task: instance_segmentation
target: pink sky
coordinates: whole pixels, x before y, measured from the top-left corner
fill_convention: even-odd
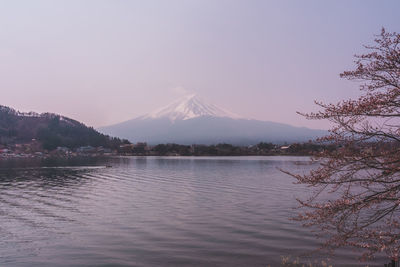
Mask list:
[[[273,121],[314,128],[328,128],[328,123],[308,121],[296,114],[296,111],[315,111],[314,99],[332,102],[359,95],[357,83],[340,80],[339,73],[353,67],[353,55],[364,51],[362,45],[370,43],[383,26],[389,31],[400,31],[400,20],[395,10],[400,10],[400,1],[251,1],[211,0],[183,1],[177,0],[161,1],[29,1],[1,1],[0,6],[0,77],[1,105],[7,105],[23,111],[52,112],[62,114],[96,127],[120,122],[149,112],[174,100],[187,92],[196,93],[203,98],[233,112],[249,118]]]

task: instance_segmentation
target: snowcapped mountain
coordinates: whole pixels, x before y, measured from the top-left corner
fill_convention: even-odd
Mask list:
[[[109,135],[127,139],[133,142],[146,142],[150,144],[168,143],[189,144],[205,144],[228,143],[239,145],[248,145],[263,142],[283,143],[286,142],[303,142],[326,134],[326,131],[318,130],[314,130],[302,127],[295,127],[285,124],[265,121],[246,119],[238,115],[206,102],[194,95],[189,95],[165,107],[150,113],[131,120],[98,129],[99,131]]]
[[[186,120],[204,116],[217,117],[224,117],[236,119],[242,118],[238,115],[223,109],[215,105],[207,103],[198,97],[194,94],[183,97],[182,99],[181,99],[167,106],[162,108],[143,116],[139,117],[141,119],[159,119],[166,118],[173,122],[180,120]]]

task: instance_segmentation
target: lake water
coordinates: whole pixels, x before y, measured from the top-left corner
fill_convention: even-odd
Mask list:
[[[90,162],[73,162],[72,166],[54,167],[54,163],[43,167],[17,163],[0,164],[0,266],[268,266],[280,266],[281,256],[301,257],[302,263],[325,257],[320,254],[308,254],[319,247],[319,243],[310,231],[289,218],[296,214],[296,197],[306,197],[310,189],[293,183],[294,179],[277,170],[281,168],[295,172],[305,172],[316,165],[309,165],[307,157],[124,157]],[[351,250],[340,250],[332,261],[337,266],[366,266],[359,263]],[[381,258],[375,266],[384,266]]]

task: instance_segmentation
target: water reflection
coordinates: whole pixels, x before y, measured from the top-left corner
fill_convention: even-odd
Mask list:
[[[23,266],[80,266],[84,265],[155,266],[255,266],[278,265],[281,255],[302,255],[315,249],[319,244],[308,231],[289,219],[293,216],[296,197],[306,195],[309,189],[294,185],[291,178],[282,174],[278,168],[300,171],[312,168],[307,164],[297,164],[308,162],[307,158],[292,157],[202,158],[121,157],[110,159],[85,162],[65,163],[43,162],[16,164],[0,168],[0,252],[0,265]],[[359,265],[350,252],[342,251],[334,266],[355,266]]]

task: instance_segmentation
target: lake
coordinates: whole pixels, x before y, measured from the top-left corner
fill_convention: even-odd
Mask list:
[[[311,253],[318,248],[320,243],[307,228],[303,228],[300,223],[289,219],[296,214],[296,197],[306,198],[310,189],[293,183],[294,179],[277,170],[281,168],[295,172],[305,172],[318,165],[310,165],[308,157],[122,157],[99,160],[79,161],[66,164],[43,162],[39,164],[8,162],[0,165],[0,266],[268,266],[279,266],[282,256],[298,257],[305,263],[319,259],[326,259],[326,255]],[[354,252],[348,249],[341,249],[332,260],[335,266],[366,266],[357,261]],[[383,266],[383,258],[369,266]]]

